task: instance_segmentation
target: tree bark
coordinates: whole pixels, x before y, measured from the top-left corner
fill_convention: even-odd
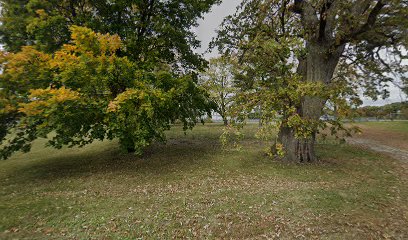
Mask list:
[[[315,82],[320,82],[326,84],[330,83],[339,60],[340,56],[344,49],[344,45],[339,47],[332,52],[323,42],[316,42],[315,44],[308,43],[307,47],[307,57],[299,61],[298,72],[302,77],[302,81]],[[278,136],[278,142],[282,144],[285,152],[284,160],[299,162],[314,162],[317,158],[315,152],[315,140],[318,129],[313,129],[312,134],[307,138],[295,138],[295,130],[283,123]],[[304,96],[301,102],[301,105],[297,107],[298,114],[304,119],[311,121],[318,121],[322,114],[326,99],[314,96]]]
[[[228,125],[228,121],[226,117],[223,116],[222,118],[223,120],[224,126],[227,126]]]
[[[323,9],[317,10],[312,1],[302,0],[295,0],[292,7],[293,12],[300,15],[305,37],[307,54],[305,58],[299,60],[298,73],[302,76],[302,80],[308,82],[320,82],[327,85],[331,82],[335,69],[344,50],[346,43],[356,40],[365,32],[372,30],[381,11],[389,3],[380,0],[376,1],[355,1],[351,10],[351,14],[356,15],[360,15],[371,8],[372,2],[376,3],[369,14],[365,23],[358,26],[352,26],[344,24],[336,29],[339,14],[341,6],[338,1],[324,1]],[[286,159],[294,161],[304,162],[308,162],[316,160],[314,147],[316,134],[318,129],[313,129],[312,134],[307,138],[299,139],[295,138],[295,131],[288,126],[283,118],[283,123],[278,136],[278,140],[283,146],[286,153]],[[315,121],[319,121],[322,111],[327,99],[321,97],[311,96],[305,96],[301,101],[300,106],[296,106],[298,114],[303,118],[311,122]]]
[[[262,115],[262,105],[263,104],[259,105],[259,127],[262,127],[263,126]]]
[[[280,130],[278,138],[279,138],[279,142],[283,145],[285,153],[284,159],[288,161],[299,162],[312,162],[316,160],[315,147],[315,132],[310,138],[304,139],[297,139],[295,136],[295,131],[291,128],[286,126],[282,126]]]

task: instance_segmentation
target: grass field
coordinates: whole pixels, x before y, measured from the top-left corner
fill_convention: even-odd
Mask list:
[[[318,152],[321,162],[307,165],[288,164],[269,159],[263,152],[264,144],[252,137],[257,125],[247,126],[242,151],[223,151],[218,140],[222,127],[214,123],[198,127],[184,135],[181,128],[176,127],[168,133],[169,140],[166,145],[156,144],[148,149],[142,158],[122,153],[115,142],[98,142],[81,149],[64,149],[59,151],[42,147],[42,142],[38,140],[30,154],[17,154],[11,159],[0,163],[0,239],[158,239],[181,238],[232,239],[291,239],[295,238],[304,239],[318,238],[329,239],[408,239],[408,174],[399,162],[386,156],[353,146],[326,143],[318,145]]]
[[[392,132],[401,132],[407,134],[408,134],[408,121],[400,121],[394,120],[396,121],[388,121],[368,122],[356,122],[355,124],[362,126],[367,126],[365,127],[370,128],[373,130],[386,130]]]
[[[361,128],[362,134],[355,137],[362,138],[372,140],[377,142],[383,144],[405,150],[408,150],[408,121],[389,121],[387,122],[369,122],[355,123],[352,125],[356,125]]]

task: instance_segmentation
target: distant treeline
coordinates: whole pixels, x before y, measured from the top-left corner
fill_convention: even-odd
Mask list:
[[[382,106],[367,106],[358,108],[356,111],[357,118],[366,118],[387,119],[393,120],[396,119],[401,119],[408,120],[408,101],[404,101],[406,102],[401,102],[389,104]]]

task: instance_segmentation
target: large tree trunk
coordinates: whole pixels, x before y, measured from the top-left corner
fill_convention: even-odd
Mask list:
[[[278,136],[278,140],[283,146],[285,153],[284,159],[289,161],[302,162],[314,162],[317,158],[315,152],[315,143],[317,131],[319,129],[313,129],[311,135],[307,138],[295,138],[295,130],[282,123]],[[305,119],[312,121],[318,121],[322,114],[322,110],[325,102],[325,100],[315,97],[305,97],[302,101],[302,105],[299,109],[301,116]]]
[[[279,142],[283,145],[285,153],[284,159],[289,161],[304,162],[311,162],[316,160],[315,147],[315,132],[310,138],[304,139],[296,139],[294,131],[292,128],[286,126],[282,126],[279,133]]]
[[[340,56],[345,46],[340,47],[333,52],[332,52],[320,42],[312,44],[308,43],[307,48],[307,57],[299,61],[298,72],[302,77],[303,81],[314,82],[319,82],[327,84],[331,81]],[[315,152],[315,144],[316,134],[318,129],[314,129],[309,137],[299,139],[295,137],[295,131],[283,123],[278,136],[278,140],[283,146],[285,153],[284,159],[297,162],[311,162],[317,159]],[[305,96],[301,102],[301,106],[298,106],[298,112],[302,118],[311,121],[318,121],[321,116],[326,100],[315,96]]]

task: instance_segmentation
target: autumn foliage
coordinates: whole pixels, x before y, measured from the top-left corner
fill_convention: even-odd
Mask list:
[[[71,26],[71,41],[52,54],[42,52],[31,46],[25,47],[18,53],[3,53],[1,59],[3,72],[0,76],[1,85],[0,98],[2,126],[1,136],[3,143],[0,155],[4,159],[17,150],[29,151],[32,141],[39,137],[51,137],[47,144],[60,149],[64,145],[72,146],[89,144],[95,140],[118,139],[125,150],[140,152],[154,140],[165,140],[164,131],[169,129],[171,123],[178,119],[184,123],[185,129],[192,127],[202,115],[210,111],[209,104],[203,91],[197,87],[192,74],[177,75],[171,72],[169,66],[158,62],[154,71],[145,71],[127,57],[118,55],[122,48],[121,39],[116,35],[95,33],[90,28]]]

